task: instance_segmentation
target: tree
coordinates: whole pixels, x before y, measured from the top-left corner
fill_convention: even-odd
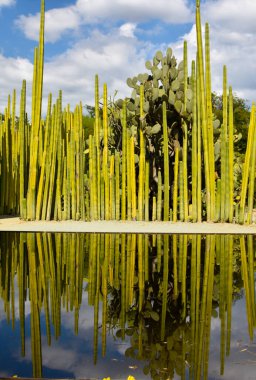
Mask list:
[[[250,118],[250,112],[249,107],[246,100],[241,98],[234,94],[233,97],[234,120],[235,140],[235,151],[241,154],[245,154],[246,148],[247,143],[248,129]],[[212,96],[213,113],[214,113],[216,117],[222,125],[222,95],[218,95],[215,93],[213,93]]]

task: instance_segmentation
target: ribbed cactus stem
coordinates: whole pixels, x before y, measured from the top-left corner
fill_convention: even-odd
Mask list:
[[[183,148],[182,146],[183,154],[183,179],[184,185],[183,183],[184,191],[184,220],[188,222],[188,182],[187,161],[188,137],[188,131],[187,124],[185,120],[183,120]],[[184,41],[183,53],[184,71],[184,110],[186,113],[187,101],[187,89],[188,73],[187,52],[187,41]]]
[[[101,183],[100,174],[100,124],[99,103],[99,80],[98,75],[95,75],[95,140],[96,148],[97,164],[96,162],[97,168],[97,174],[96,172],[97,178],[97,195],[98,203],[97,201],[98,208],[97,213],[99,218],[100,214],[100,204],[101,204],[99,200],[100,196],[100,181]]]
[[[121,153],[117,152],[115,154],[115,220],[120,220],[120,154]]]
[[[227,97],[227,73],[226,66],[224,66],[223,69],[223,124],[221,130],[221,220],[222,222],[226,220],[227,213],[225,209],[229,206],[227,205],[226,204],[226,194],[229,193],[229,189],[227,187],[227,175],[228,177],[227,168],[227,159],[228,161],[227,152]]]
[[[144,103],[144,87],[142,84],[140,87],[140,127],[139,131],[140,141],[140,146],[139,167],[139,176],[138,197],[138,220],[143,220],[144,214],[144,194],[145,172],[145,146],[143,129],[144,115],[144,109],[143,111]]]
[[[163,220],[168,222],[169,218],[169,185],[169,159],[168,138],[168,133],[167,118],[166,107],[166,103],[164,100],[163,105],[163,138],[164,168],[164,211]]]
[[[229,154],[229,205],[229,222],[231,223],[233,222],[234,206],[233,204],[234,200],[233,201],[234,195],[234,171],[233,167],[234,163],[234,139],[233,112],[233,99],[232,88],[230,85],[229,90],[229,125],[228,132]]]
[[[149,221],[149,163],[150,162],[146,161],[145,168],[145,221]]]
[[[107,101],[107,86],[104,82],[103,91],[103,142],[104,146],[103,151],[103,172],[105,187],[105,219],[108,220],[110,219],[110,214],[109,193],[109,180],[108,159],[108,111],[107,106],[108,108]]]
[[[52,98],[51,93],[48,98],[48,107],[46,121],[45,133],[44,142],[44,149],[41,168],[39,181],[37,197],[36,212],[36,218],[38,221],[41,217],[41,213],[43,201],[43,191],[45,183],[46,160],[47,154],[49,154],[49,148],[48,144],[50,136],[50,125]]]
[[[127,134],[126,115],[126,103],[124,100],[122,107],[122,117],[121,121],[122,125],[122,174],[121,201],[121,218],[122,220],[126,220],[127,215],[126,210],[126,205],[128,189],[126,187],[126,183],[127,183],[126,179],[127,175]]]
[[[243,167],[242,183],[240,197],[240,204],[239,219],[239,223],[244,223],[245,211],[245,207],[246,197],[248,185],[249,172],[249,168],[253,146],[253,141],[255,125],[255,104],[253,103],[250,116],[250,120],[248,134],[247,144],[245,157],[245,161]]]
[[[157,221],[161,221],[162,219],[162,176],[160,168],[158,171],[158,185],[157,202]]]
[[[173,192],[173,222],[177,222],[177,218],[178,200],[178,180],[179,162],[179,151],[177,147],[175,150],[175,158],[174,169],[174,173]]]
[[[137,216],[137,210],[136,183],[136,173],[135,166],[134,147],[134,138],[135,137],[131,136],[130,141],[130,165],[131,185],[131,216],[132,220],[136,220]]]
[[[200,100],[201,120],[203,141],[204,155],[204,171],[205,177],[206,199],[206,204],[207,220],[209,221],[211,218],[211,204],[210,181],[209,158],[208,133],[207,128],[206,108],[205,91],[204,66],[203,48],[202,39],[201,20],[199,4],[198,2],[196,10],[196,22],[197,38],[198,70],[198,74],[200,96]]]
[[[192,131],[192,218],[193,222],[197,222],[197,183],[198,175],[197,177],[198,172],[197,153],[197,119],[196,96],[196,80],[195,65],[195,61],[192,61],[192,73],[191,78],[192,84],[193,98],[192,103],[193,101],[192,118],[193,116]]]
[[[253,141],[251,157],[250,162],[249,184],[248,189],[248,206],[247,223],[250,224],[252,223],[252,217],[254,198],[255,178],[255,173],[256,153],[256,123],[254,118],[254,130]]]
[[[184,211],[184,188],[183,171],[183,163],[181,160],[179,163],[179,217],[180,221],[184,221],[184,216],[185,218]]]
[[[197,221],[201,223],[202,217],[202,155],[202,151],[201,144],[202,146],[201,131],[201,114],[200,93],[200,84],[198,79],[199,77],[199,71],[198,56],[197,54],[196,76],[196,88],[197,110],[197,166],[198,170],[197,185]]]
[[[211,212],[210,219],[214,221],[215,215],[215,162],[214,151],[213,128],[213,124],[212,105],[211,76],[210,53],[210,42],[209,29],[209,25],[207,22],[205,25],[205,61],[206,97],[206,107],[207,127],[208,139],[209,161],[209,165],[210,187],[210,214]]]
[[[38,155],[39,133],[41,118],[42,97],[43,83],[44,52],[44,33],[45,13],[45,9],[44,0],[41,0],[41,7],[40,30],[39,47],[35,54],[39,54],[36,60],[36,74],[34,80],[36,79],[36,84],[33,88],[34,92],[34,99],[31,101],[34,106],[34,117],[32,120],[32,139],[33,147],[31,159],[30,164],[30,170],[29,174],[30,176],[28,193],[29,199],[28,219],[35,219],[36,213],[36,196],[37,174],[38,163],[37,160]]]
[[[23,202],[25,195],[25,173],[26,167],[25,146],[26,141],[25,138],[25,124],[26,102],[26,82],[27,81],[23,80],[20,101],[20,110],[19,131],[19,149],[20,155],[19,159],[20,187],[20,192],[19,196],[20,200],[20,214],[22,219],[25,218],[25,211],[23,208]]]

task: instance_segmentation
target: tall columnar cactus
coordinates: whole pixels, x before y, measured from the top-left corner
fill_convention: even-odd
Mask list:
[[[174,173],[173,192],[173,222],[177,222],[177,218],[178,218],[177,214],[178,206],[178,182],[179,164],[179,152],[178,148],[176,148],[175,153]]]
[[[47,159],[46,158],[49,151],[50,128],[51,118],[52,96],[51,94],[50,94],[48,98],[48,107],[47,112],[46,123],[44,141],[44,148],[42,162],[39,181],[37,197],[36,210],[36,218],[37,220],[41,219],[41,213],[43,202],[43,192],[45,184]]]
[[[234,200],[234,147],[234,135],[233,114],[233,99],[232,88],[230,85],[229,90],[229,113],[228,134],[228,148],[229,152],[228,154],[229,162],[229,166],[228,170],[229,174],[229,222],[231,223],[233,222],[234,204],[233,206]]]
[[[254,129],[253,140],[251,157],[250,162],[249,184],[248,189],[248,206],[247,223],[251,224],[252,222],[252,216],[254,199],[255,179],[255,173],[256,153],[256,123],[254,118]]]
[[[168,222],[169,218],[169,207],[170,209],[169,200],[169,195],[170,191],[169,186],[170,188],[169,179],[169,159],[168,138],[168,132],[167,119],[166,108],[166,104],[167,103],[163,102],[163,138],[164,168],[164,209],[163,220]]]
[[[37,159],[38,155],[39,133],[41,118],[42,97],[43,81],[44,55],[44,34],[45,12],[45,7],[44,0],[41,0],[41,8],[40,29],[40,33],[39,44],[38,49],[35,49],[34,70],[33,84],[32,115],[31,147],[29,174],[28,200],[27,215],[27,219],[35,219],[36,213],[36,193],[38,170],[38,163]]]
[[[25,126],[26,104],[26,82],[24,79],[23,81],[20,100],[20,108],[19,131],[19,167],[20,179],[19,177],[20,185],[19,199],[20,201],[20,212],[21,218],[26,219],[26,203],[25,192],[26,194],[25,182],[27,177],[26,174],[26,169],[27,165],[25,153],[26,140],[25,133]]]
[[[184,222],[188,221],[188,172],[187,168],[188,162],[187,152],[188,148],[188,131],[187,124],[185,120],[182,121],[183,125],[183,145],[182,150],[183,148],[183,178],[184,184],[183,182],[184,194]],[[184,80],[184,108],[186,111],[187,105],[187,96],[188,74],[187,53],[187,43],[188,42],[184,41],[183,54],[183,58]]]
[[[107,86],[108,85],[104,84],[103,89],[103,142],[104,146],[103,151],[103,167],[102,165],[105,188],[105,219],[108,220],[110,219],[110,215],[109,194],[109,173],[108,152],[108,119],[107,90]]]
[[[229,192],[227,185],[228,184],[227,177],[228,176],[227,169],[228,156],[227,155],[227,143],[228,139],[227,128],[227,71],[224,65],[223,72],[223,123],[221,131],[221,222],[225,221],[227,216],[227,207],[230,206],[226,204],[226,196]]]
[[[198,143],[197,145],[198,140],[197,133],[197,119],[196,96],[196,80],[195,61],[192,61],[192,73],[191,77],[192,85],[192,90],[194,95],[193,100],[193,112],[192,135],[192,221],[195,222],[197,221],[197,204],[198,200],[197,197],[198,175],[197,149]]]
[[[206,107],[205,90],[205,86],[204,63],[203,51],[202,36],[201,24],[200,7],[200,2],[201,1],[197,0],[196,5],[196,22],[197,38],[198,70],[198,76],[200,96],[201,123],[202,125],[203,146],[204,158],[204,167],[205,181],[206,195],[206,199],[207,221],[211,220],[211,199],[210,180],[209,157],[209,148],[208,139],[207,120]]]
[[[206,100],[206,107],[207,129],[208,143],[209,159],[210,195],[210,219],[214,221],[215,215],[215,163],[214,150],[213,129],[213,120],[212,107],[212,103],[211,96],[212,98],[211,81],[211,77],[210,54],[210,42],[209,29],[209,25],[207,22],[205,25],[205,64]]]
[[[122,107],[122,162],[122,168],[121,172],[122,176],[121,201],[121,220],[125,220],[127,216],[127,209],[128,189],[127,173],[128,169],[127,162],[127,134],[126,115],[127,111],[126,110],[126,102],[123,102]]]
[[[138,220],[143,220],[144,218],[144,195],[145,173],[145,145],[143,129],[144,119],[144,87],[142,84],[140,87],[140,127],[139,131],[140,145],[139,167],[139,175],[138,196]]]

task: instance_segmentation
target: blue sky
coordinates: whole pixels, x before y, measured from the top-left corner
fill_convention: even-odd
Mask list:
[[[49,91],[56,97],[59,89],[63,90],[65,103],[69,103],[73,106],[81,100],[84,103],[93,103],[94,74],[98,73],[102,84],[107,81],[110,96],[118,89],[118,97],[129,95],[130,91],[126,84],[126,78],[146,71],[144,64],[147,59],[152,59],[157,50],[165,51],[168,46],[172,47],[177,60],[182,60],[182,48],[184,37],[188,42],[190,62],[195,56],[194,0],[160,0],[156,1],[140,0],[46,0],[46,30],[44,95],[46,100]],[[220,93],[222,84],[222,66],[227,63],[228,71],[228,80],[236,93],[251,102],[256,99],[256,77],[255,73],[256,51],[256,0],[204,0],[202,4],[202,22],[208,21],[211,27],[212,69],[212,89]],[[19,91],[23,77],[28,80],[28,108],[30,104],[33,50],[38,37],[40,0],[0,0],[0,63],[1,67],[0,82],[0,110],[4,108],[8,94],[15,88]]]

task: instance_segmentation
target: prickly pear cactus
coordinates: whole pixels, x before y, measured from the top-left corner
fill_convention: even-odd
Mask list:
[[[186,102],[184,102],[184,79],[183,60],[178,65],[176,59],[173,55],[171,48],[168,48],[165,55],[161,51],[157,51],[152,61],[146,61],[145,66],[149,73],[142,73],[135,77],[127,79],[127,84],[132,90],[131,97],[126,99],[127,105],[127,122],[131,134],[137,137],[137,127],[142,126],[144,134],[146,138],[148,152],[157,151],[160,147],[158,146],[159,140],[162,135],[162,105],[165,100],[167,107],[167,118],[170,146],[170,154],[172,155],[176,145],[182,143],[182,118],[189,122],[192,116],[192,91],[190,81],[188,80],[186,95]],[[142,121],[140,117],[140,86],[142,83],[144,87],[144,107],[143,105],[144,117]],[[124,100],[118,99],[115,104],[120,111]]]

